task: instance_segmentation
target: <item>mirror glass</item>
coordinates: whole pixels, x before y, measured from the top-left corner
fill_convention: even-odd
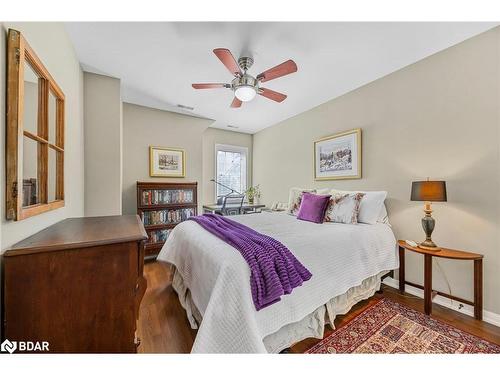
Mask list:
[[[33,205],[39,203],[39,197],[37,176],[38,142],[37,142],[25,136],[23,138],[23,176],[22,199],[22,203],[23,207]]]
[[[35,135],[38,135],[38,128],[37,124],[38,120],[38,91],[39,87],[38,80],[39,78],[29,63],[25,59],[24,66],[24,92],[23,115],[23,130],[27,131]]]
[[[48,192],[47,190],[48,198],[48,202],[56,201],[56,159],[57,151],[49,147],[48,152]]]
[[[48,142],[55,145],[56,143],[56,110],[57,102],[56,98],[52,92],[53,91],[49,91],[48,108]]]

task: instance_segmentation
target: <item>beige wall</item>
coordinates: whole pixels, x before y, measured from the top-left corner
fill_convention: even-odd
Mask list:
[[[17,242],[65,218],[70,217],[82,216],[84,211],[83,201],[84,197],[83,110],[83,74],[73,48],[63,24],[57,23],[0,23],[0,29],[2,33],[0,40],[0,91],[0,155],[5,155],[5,98],[6,56],[6,41],[8,28],[13,28],[22,32],[30,44],[64,92],[66,97],[65,112],[66,133],[65,146],[65,207],[17,222],[5,220],[5,186],[4,163],[0,163],[1,174],[0,191],[1,231],[1,247],[2,251]]]
[[[136,214],[136,181],[187,182],[198,181],[198,200],[201,206],[201,188],[203,184],[202,161],[202,134],[213,121],[160,110],[124,103],[123,110],[123,214]],[[149,173],[149,146],[157,146],[183,148],[186,152],[186,178],[150,178]]]
[[[122,211],[122,110],[120,88],[120,80],[106,76],[89,73],[84,73],[84,110],[85,132],[85,216],[121,215]]]
[[[277,200],[286,201],[289,187],[337,187],[343,189],[381,189],[389,191],[387,205],[395,234],[399,238],[422,240],[423,236],[420,219],[423,215],[421,203],[409,201],[411,181],[427,177],[446,179],[448,188],[448,202],[434,205],[437,224],[433,237],[438,244],[484,253],[484,301],[486,310],[500,314],[500,253],[499,244],[500,184],[499,135],[500,83],[500,29],[497,28],[455,46],[254,135],[253,183],[261,185],[263,192],[262,199],[267,203]],[[314,182],[313,177],[313,140],[357,127],[363,130],[363,178],[359,180],[330,181]],[[436,266],[434,281],[436,289],[448,292],[445,276],[450,282],[452,294],[472,299],[472,264],[448,260],[439,260],[445,277]],[[422,282],[422,257],[408,253],[407,276],[410,281]]]
[[[215,169],[215,144],[221,144],[243,147],[248,148],[247,162],[247,186],[251,186],[252,180],[252,135],[237,132],[229,131],[213,128],[208,128],[203,134],[203,181],[202,192],[203,204],[210,204],[215,202],[215,184],[209,180],[214,179],[216,174]]]

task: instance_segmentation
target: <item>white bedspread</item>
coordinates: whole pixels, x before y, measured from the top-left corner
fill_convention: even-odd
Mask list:
[[[287,324],[298,321],[334,297],[344,293],[350,288],[358,285],[365,279],[382,271],[395,269],[399,266],[395,238],[389,226],[381,223],[373,225],[363,224],[354,225],[330,223],[318,224],[298,220],[293,216],[283,213],[264,213],[236,216],[230,218],[261,232],[274,237],[288,247],[293,253],[312,273],[312,278],[276,303],[257,312],[253,304],[250,289],[250,269],[239,252],[192,221],[187,221],[176,226],[159,254],[158,259],[174,264],[182,276],[203,318],[191,352],[246,353],[266,353],[263,337],[275,332]]]

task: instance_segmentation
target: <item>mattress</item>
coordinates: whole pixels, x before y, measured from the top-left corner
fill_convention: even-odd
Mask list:
[[[193,346],[192,352],[229,353],[265,353],[269,351],[264,339],[286,326],[300,321],[327,304],[334,297],[344,295],[349,289],[362,284],[366,279],[399,267],[395,238],[389,225],[380,223],[372,225],[364,224],[355,225],[331,223],[318,224],[302,221],[285,213],[264,213],[235,216],[231,218],[259,232],[274,237],[290,249],[294,254],[313,274],[312,278],[276,303],[259,311],[253,305],[250,288],[250,269],[239,252],[192,221],[186,221],[175,227],[157,258],[172,263],[176,268],[190,294],[190,298],[203,318]]]

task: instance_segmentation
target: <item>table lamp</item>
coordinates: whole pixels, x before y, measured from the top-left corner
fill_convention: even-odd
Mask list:
[[[431,202],[447,202],[446,181],[416,181],[412,182],[411,195],[411,201],[425,201],[424,208],[425,215],[422,219],[422,226],[426,235],[426,240],[417,246],[423,249],[439,251],[441,249],[430,239],[435,226],[435,221],[430,214],[432,213]]]

